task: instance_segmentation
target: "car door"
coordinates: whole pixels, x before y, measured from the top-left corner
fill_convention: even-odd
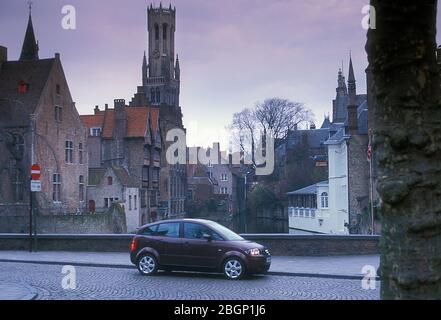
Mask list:
[[[168,222],[159,224],[156,232],[157,238],[160,243],[161,252],[160,252],[160,261],[161,265],[181,265],[180,260],[182,256],[182,248],[183,240],[180,236],[180,222]]]
[[[210,228],[202,224],[190,222],[183,222],[183,252],[182,263],[186,266],[216,269],[223,254],[223,239],[215,232]],[[204,239],[204,235],[209,235],[213,238],[210,240]]]

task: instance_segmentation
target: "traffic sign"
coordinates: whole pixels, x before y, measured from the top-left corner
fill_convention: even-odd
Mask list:
[[[41,168],[39,164],[33,164],[31,168],[31,176],[32,180],[40,180],[41,174]]]
[[[41,192],[41,181],[37,180],[31,180],[31,192]]]

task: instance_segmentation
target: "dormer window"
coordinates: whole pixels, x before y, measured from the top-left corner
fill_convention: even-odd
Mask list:
[[[29,84],[25,83],[24,81],[20,81],[19,84],[18,88],[18,92],[22,94],[27,93],[29,89]]]
[[[90,135],[94,137],[99,137],[101,134],[101,128],[97,127],[93,127],[95,128],[91,128],[90,131]]]

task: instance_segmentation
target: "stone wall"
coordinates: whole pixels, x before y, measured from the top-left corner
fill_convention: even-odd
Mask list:
[[[98,214],[72,215],[39,215],[35,217],[34,224],[38,234],[106,234],[123,233],[127,232],[127,228],[124,213],[119,206],[115,205],[110,213]],[[0,233],[12,233],[27,234],[29,231],[29,216],[0,216]]]
[[[254,241],[267,246],[272,254],[276,256],[327,256],[350,255],[366,255],[379,254],[379,236],[344,236],[300,235],[276,235],[243,235],[244,238]],[[36,240],[37,250],[44,251],[49,251],[53,250],[64,251],[115,252],[128,252],[133,235],[124,235],[40,235]],[[27,250],[29,247],[29,239],[27,235],[9,234],[0,234],[0,250]]]

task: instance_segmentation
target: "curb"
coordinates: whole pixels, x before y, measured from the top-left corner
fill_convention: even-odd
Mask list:
[[[52,265],[62,265],[60,266],[68,265],[81,267],[104,268],[127,269],[136,269],[136,266],[116,264],[107,265],[96,263],[67,262],[59,261],[40,261],[20,260],[0,259],[0,262],[9,263],[22,263],[29,264]],[[266,275],[278,276],[316,278],[340,279],[343,280],[362,280],[366,277],[362,275],[343,275],[327,274],[305,273],[287,272],[269,271]],[[380,281],[380,277],[376,277],[375,280]]]

